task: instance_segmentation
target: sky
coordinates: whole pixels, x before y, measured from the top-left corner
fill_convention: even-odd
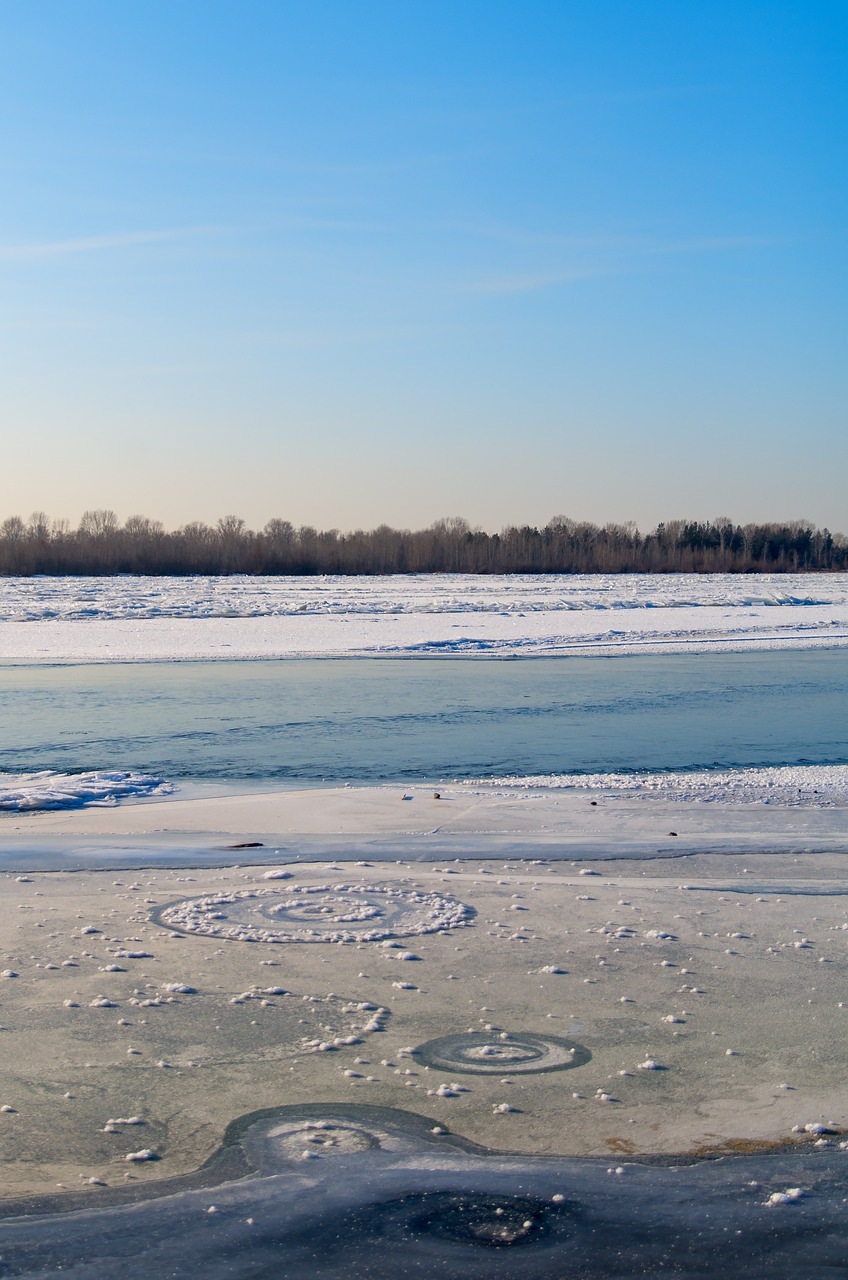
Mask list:
[[[272,516],[322,528],[419,527],[453,514],[489,530],[566,515],[599,523],[730,516],[737,521],[804,519],[848,533],[846,162],[848,7],[843,0],[326,0],[38,0],[0,0],[0,518],[40,510],[73,523],[90,507],[145,514],[173,527],[234,512],[258,529]]]

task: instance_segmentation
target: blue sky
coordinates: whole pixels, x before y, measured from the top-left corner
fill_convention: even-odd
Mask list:
[[[458,513],[489,529],[566,514],[602,522],[730,515],[739,520],[807,517],[848,533],[846,386],[846,6],[843,1],[583,0],[373,2],[46,0],[30,5],[0,0],[0,403],[5,461],[0,474],[0,516],[39,509],[74,521],[90,506],[154,515],[170,526],[235,511],[256,528],[275,515],[323,527],[423,524]]]

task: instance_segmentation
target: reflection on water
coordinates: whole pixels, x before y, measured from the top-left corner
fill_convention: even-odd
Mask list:
[[[421,1275],[454,1280],[568,1280],[636,1280],[643,1277],[712,1278],[743,1275],[749,1280],[844,1277],[848,1245],[845,1217],[844,1150],[800,1147],[793,1150],[707,1161],[648,1162],[609,1167],[603,1160],[510,1155],[486,1150],[437,1129],[422,1115],[369,1107],[313,1105],[253,1114],[232,1126],[221,1153],[198,1175],[161,1185],[156,1199],[142,1199],[143,1192],[123,1189],[26,1205],[32,1217],[10,1216],[0,1225],[3,1275],[43,1280],[71,1276],[96,1280],[166,1276],[182,1280],[334,1280],[343,1277],[382,1280]]]

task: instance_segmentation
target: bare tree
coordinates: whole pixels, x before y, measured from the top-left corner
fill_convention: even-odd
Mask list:
[[[82,515],[78,528],[78,535],[99,539],[105,539],[113,537],[119,526],[118,519],[114,511],[106,509],[86,510]]]
[[[445,518],[420,531],[385,526],[346,533],[303,526],[296,530],[289,521],[274,518],[257,535],[239,516],[225,515],[212,527],[197,521],[173,532],[143,515],[131,515],[121,527],[113,510],[99,509],[85,512],[76,531],[66,521],[50,522],[45,513],[35,511],[26,524],[17,514],[0,523],[0,575],[145,573],[158,574],[378,573],[435,572],[482,573],[777,572],[848,569],[848,539],[800,519],[779,523],[738,525],[724,515],[708,522],[677,519],[662,523],[644,536],[632,521],[599,526],[558,514],[543,527],[511,525],[491,535],[460,517]]]

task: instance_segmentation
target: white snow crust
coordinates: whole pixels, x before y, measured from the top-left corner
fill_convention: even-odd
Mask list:
[[[531,655],[589,651],[618,652],[848,645],[848,574],[732,575],[624,575],[407,575],[356,577],[7,578],[0,581],[0,662],[89,662],[401,655]]]

